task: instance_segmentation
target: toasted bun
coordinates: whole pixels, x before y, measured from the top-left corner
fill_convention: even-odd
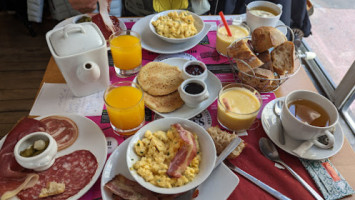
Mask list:
[[[147,93],[144,94],[144,97],[145,105],[155,111],[163,113],[171,112],[181,107],[184,103],[179,94],[178,91],[176,91],[172,93],[167,95],[161,96],[153,96]]]
[[[271,56],[273,68],[279,75],[290,74],[292,74],[294,70],[295,50],[294,45],[291,41],[287,41],[278,46],[271,52]]]
[[[181,71],[178,67],[169,65],[165,63],[159,62],[151,62],[142,67],[137,77],[139,85],[143,88],[144,92],[145,91],[151,95],[166,95],[171,93],[177,90],[183,80],[181,75]]]
[[[255,52],[260,53],[266,51],[272,47],[276,47],[281,44],[287,40],[286,36],[280,31],[277,28],[265,26],[261,26],[263,27],[256,28],[252,33],[252,44]]]
[[[207,129],[208,134],[209,133],[213,140],[215,144],[218,156],[222,151],[223,151],[234,138],[239,137],[235,134],[231,134],[227,132],[222,130],[217,126],[213,127],[211,127]],[[228,159],[233,159],[240,155],[245,146],[246,146],[243,140],[242,141],[236,148],[228,157]]]
[[[264,64],[253,52],[249,47],[249,46],[245,40],[241,40],[232,44],[232,46],[228,48],[228,52],[229,56],[234,58],[236,61],[238,69],[239,70],[243,72],[246,72],[250,71],[255,68],[259,67]],[[242,60],[246,63],[244,63],[239,60]]]

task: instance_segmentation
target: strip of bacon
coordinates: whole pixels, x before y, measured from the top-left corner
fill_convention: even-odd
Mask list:
[[[171,177],[179,178],[186,169],[193,159],[197,154],[197,150],[196,141],[192,133],[185,129],[179,124],[173,124],[171,128],[175,128],[178,132],[180,136],[183,141],[183,145],[181,146],[173,159],[170,164],[168,169],[167,174]]]

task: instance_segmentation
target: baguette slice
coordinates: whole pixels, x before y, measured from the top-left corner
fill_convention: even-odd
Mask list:
[[[252,44],[255,52],[258,53],[264,52],[273,47],[276,47],[281,44],[287,40],[286,36],[280,31],[277,28],[265,26],[261,26],[263,27],[256,28],[252,33]]]
[[[275,71],[280,75],[288,74],[292,74],[294,71],[295,51],[294,45],[291,41],[286,41],[280,45],[275,48],[271,53],[272,64],[274,71]]]
[[[207,131],[210,135],[215,143],[217,154],[218,155],[223,151],[234,138],[239,137],[235,134],[231,134],[227,132],[222,130],[217,126],[213,127],[211,127],[207,129]],[[227,158],[229,159],[233,159],[240,155],[242,151],[245,147],[246,145],[244,141],[242,139],[242,142],[236,148]]]
[[[260,68],[267,69],[273,71],[272,65],[271,54],[270,55],[269,51],[265,51],[265,52],[260,53],[256,56],[265,64],[260,67]]]
[[[263,65],[264,64],[254,53],[250,48],[246,40],[240,40],[232,45],[232,46],[228,48],[228,55],[236,60],[237,66],[239,71],[247,72],[259,67]],[[246,64],[245,64],[237,59],[243,60]]]

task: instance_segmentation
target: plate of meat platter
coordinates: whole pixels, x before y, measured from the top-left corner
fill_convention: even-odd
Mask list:
[[[24,118],[18,122],[16,126],[0,141],[0,197],[14,199],[38,199],[40,194],[51,194],[50,190],[61,193],[51,195],[44,199],[78,199],[90,189],[99,177],[104,166],[107,155],[107,145],[105,137],[100,128],[92,121],[86,117],[74,114],[68,114],[64,115],[55,115],[43,116],[35,118]],[[14,157],[14,148],[17,142],[23,137],[29,134],[38,131],[43,131],[49,133],[56,141],[58,145],[58,151],[53,165],[49,168],[43,171],[38,172],[33,170],[25,169],[19,165]],[[61,191],[57,188],[49,188],[50,183],[54,183],[60,185],[64,185],[64,191]]]

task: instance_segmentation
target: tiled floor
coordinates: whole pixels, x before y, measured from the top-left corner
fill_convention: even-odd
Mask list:
[[[313,0],[314,8],[314,12],[310,18],[312,26],[312,35],[305,39],[305,40],[316,54],[321,63],[329,73],[335,83],[338,84],[355,59],[355,26],[354,22],[355,16],[355,0],[341,0],[337,1],[325,0]]]

